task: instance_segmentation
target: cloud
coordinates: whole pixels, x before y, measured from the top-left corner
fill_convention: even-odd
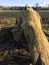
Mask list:
[[[45,1],[44,2],[39,4],[39,6],[42,6],[47,7],[49,3],[49,2]]]

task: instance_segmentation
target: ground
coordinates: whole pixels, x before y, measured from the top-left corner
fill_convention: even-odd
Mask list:
[[[21,14],[19,9],[18,11],[16,10],[0,10],[0,43],[4,41],[5,41],[6,39],[9,44],[9,37],[10,35],[9,31],[14,27],[16,26],[16,20],[19,14],[20,15]],[[47,37],[48,41],[49,39],[49,10],[47,11],[48,10],[44,11],[45,10],[41,11],[42,10],[38,11],[42,18],[41,25],[42,23],[42,28],[44,32]],[[10,36],[10,42],[12,43],[14,41]],[[8,31],[6,34],[7,29]],[[9,36],[6,35],[8,35],[9,33]],[[1,51],[0,53],[1,55]],[[45,15],[46,15],[46,16],[45,17]],[[10,27],[10,30],[9,29]],[[11,40],[12,40],[12,41],[11,42]],[[13,52],[13,51],[12,50],[12,52]],[[25,52],[26,52],[26,51],[25,50]],[[22,58],[22,60],[23,60],[23,59]],[[13,61],[13,63],[14,63],[14,62]],[[8,40],[7,40],[7,39],[8,39]]]

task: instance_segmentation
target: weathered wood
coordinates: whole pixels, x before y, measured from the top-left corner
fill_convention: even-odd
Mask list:
[[[27,8],[26,10],[23,10],[22,16],[23,14],[22,18],[23,22],[21,25],[23,30],[24,30],[24,34],[28,43],[29,48],[32,55],[32,57],[33,65],[35,65],[39,57],[40,54],[40,58],[39,61],[41,58],[41,62],[45,64],[42,65],[49,65],[49,44],[47,39],[45,35],[42,30],[41,25],[41,21],[40,20],[41,18],[39,14],[31,8]]]
[[[32,8],[25,8],[21,11],[21,14],[20,17],[18,18],[19,19],[19,24],[17,29],[17,26],[15,27],[15,29],[12,30],[12,32],[14,35],[15,40],[17,40],[18,42],[20,41],[25,44],[24,41],[22,42],[23,38],[22,34],[24,34],[25,38],[24,40],[28,41],[26,43],[28,43],[28,46],[31,54],[32,56],[32,63],[33,65],[40,65],[41,64],[41,65],[49,65],[49,44],[47,39],[44,33],[43,34],[42,27],[41,27],[41,18],[40,15],[35,11]],[[22,33],[22,30],[25,31]],[[17,32],[17,31],[19,31]],[[15,35],[15,34],[17,34]],[[41,60],[39,61],[39,60]],[[39,63],[41,63],[39,64]],[[21,20],[20,20],[21,19]],[[19,29],[18,29],[19,28]],[[21,30],[20,29],[21,29]]]

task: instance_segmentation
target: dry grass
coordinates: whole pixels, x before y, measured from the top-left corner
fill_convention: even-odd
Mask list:
[[[0,10],[0,13],[7,12],[20,12],[20,10]]]
[[[0,19],[0,28],[8,27],[12,27],[15,26],[16,22],[16,18],[8,18],[4,17],[3,19]]]

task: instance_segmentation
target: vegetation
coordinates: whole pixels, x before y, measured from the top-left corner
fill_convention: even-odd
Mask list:
[[[16,22],[16,18],[18,17],[18,15],[22,14],[21,13],[20,14],[21,10],[0,10],[0,24],[6,24],[4,25],[7,26],[14,26]],[[48,33],[49,29],[49,10],[44,11],[46,10],[40,10],[37,12],[39,12],[42,18],[42,23],[41,21],[43,28],[43,30],[46,34],[47,36],[48,34],[47,38],[48,36],[48,41],[49,39],[49,31]],[[1,17],[2,15],[3,19]],[[45,17],[45,15],[46,15],[46,16]],[[2,25],[0,25],[0,26],[1,26]],[[48,29],[48,30],[47,31],[47,29]]]
[[[10,36],[9,32],[5,33],[1,31],[1,28],[10,27],[10,28],[15,26],[16,24],[16,20],[19,14],[20,16],[21,12],[20,14],[21,10],[0,10],[0,34],[1,32],[0,37],[0,42],[6,39],[6,40],[9,39],[9,36],[7,36],[8,33]],[[41,24],[42,22],[42,28],[44,32],[47,37],[48,41],[49,39],[49,10],[44,11],[43,9],[43,11],[39,10],[38,12],[39,12],[42,18]],[[13,41],[12,42],[10,37],[11,44]],[[8,40],[7,42],[9,43]],[[6,32],[6,31],[5,30],[5,32]],[[5,35],[5,34],[6,34],[7,35]],[[5,39],[5,37],[6,37],[6,38]]]

